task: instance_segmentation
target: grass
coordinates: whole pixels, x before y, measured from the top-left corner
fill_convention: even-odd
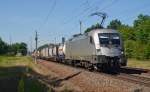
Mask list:
[[[24,74],[27,73],[29,73],[32,69],[35,73],[37,69],[38,70],[39,67],[36,65],[31,57],[23,56],[19,57],[15,56],[0,56],[0,90],[8,90],[10,91],[6,91],[9,92],[11,91],[9,90],[13,90],[10,92],[16,92],[17,92],[17,88],[18,86],[20,91],[19,92],[47,92],[46,90],[48,89],[46,85],[37,80],[26,76],[24,79],[24,80],[19,79],[23,76],[25,76]],[[28,72],[27,70],[28,68]],[[1,87],[2,86],[4,87]]]
[[[23,67],[27,67],[27,70],[29,68],[38,73],[42,73],[42,71],[40,71],[39,66],[38,68],[37,63],[36,65],[32,57],[26,56],[20,56],[22,57],[16,56],[0,56],[0,68],[3,67],[7,67],[5,68],[9,67],[7,68],[11,67],[15,67],[18,66]]]
[[[142,68],[146,69],[150,69],[150,60],[146,60],[148,61],[144,60],[146,61],[142,60],[130,59],[128,59],[128,66],[131,67]]]
[[[0,67],[7,67],[11,66],[9,67],[16,66],[28,66],[33,65],[32,58],[30,57],[24,56],[20,57],[12,56],[0,56]]]
[[[8,56],[0,56],[0,67],[5,67],[20,66],[27,66],[33,69],[33,68],[37,67],[36,66],[33,61],[31,57],[24,56],[20,57]],[[132,67],[143,68],[150,69],[150,60],[145,61],[143,60],[129,59],[128,60],[128,66]]]
[[[26,78],[24,80],[24,87],[25,91],[23,92],[47,92],[48,89],[45,85],[38,81],[34,79],[30,80],[32,79]]]
[[[21,74],[19,73],[26,70],[23,68],[19,68],[17,69],[12,67],[27,67],[34,68],[36,65],[32,62],[32,58],[28,57],[22,57],[8,56],[0,56],[0,78],[4,78],[13,76],[17,74]]]

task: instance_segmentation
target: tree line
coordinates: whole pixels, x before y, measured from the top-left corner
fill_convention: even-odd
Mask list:
[[[26,55],[27,53],[27,44],[23,42],[19,43],[15,43],[10,45],[5,42],[0,38],[0,55],[16,55],[17,53],[21,53],[22,55]]]
[[[150,17],[149,15],[145,15],[141,14],[136,18],[138,19],[134,20],[132,26],[130,25],[131,26],[122,23],[121,21],[117,19],[113,20],[108,24],[107,28],[114,29],[118,30],[121,34],[123,38],[124,46],[126,55],[128,58],[145,59],[150,59]],[[89,32],[92,29],[103,28],[98,24],[94,25],[91,26],[91,27],[86,30],[85,31],[85,32]]]

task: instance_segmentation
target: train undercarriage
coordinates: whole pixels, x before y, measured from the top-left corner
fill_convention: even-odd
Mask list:
[[[57,57],[57,58],[39,57],[42,59],[48,60],[52,61],[66,64],[78,67],[83,67],[89,70],[93,70],[104,71],[119,71],[119,70],[121,66],[125,66],[126,64],[126,63],[125,59],[124,59],[117,57],[108,57],[104,56],[106,57],[99,57],[98,59],[98,63],[91,63],[90,61],[80,60],[65,59],[64,58],[62,59],[61,57],[61,59]],[[123,60],[125,61],[120,61]]]

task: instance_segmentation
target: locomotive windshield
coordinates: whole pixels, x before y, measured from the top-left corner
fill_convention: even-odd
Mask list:
[[[101,45],[110,45],[108,44],[116,45],[120,45],[120,38],[118,33],[99,33],[98,36],[99,36],[99,40]]]

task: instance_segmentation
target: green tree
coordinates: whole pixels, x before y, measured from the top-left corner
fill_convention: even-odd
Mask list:
[[[20,53],[21,51],[22,55],[26,55],[27,53],[27,44],[22,42],[21,44],[20,42],[19,51]]]
[[[114,19],[116,20],[112,20],[107,27],[107,28],[114,29],[119,29],[119,26],[120,28],[122,24],[120,20]]]
[[[125,53],[128,58],[132,58],[134,55],[133,51],[134,53],[134,48],[133,48],[135,44],[135,41],[130,40],[126,40],[124,43],[125,47],[124,45],[125,49]]]
[[[127,25],[121,25],[118,30],[121,34],[124,40],[135,40],[136,39],[135,35],[135,31],[134,28]]]
[[[133,47],[133,58],[140,59],[145,59],[145,55],[143,54],[145,54],[144,50],[145,52],[145,45],[140,42],[141,41],[136,41]]]
[[[4,54],[11,55],[15,55],[19,52],[20,53],[22,53],[22,55],[26,55],[27,53],[27,44],[22,42],[20,43],[15,43],[11,45],[9,45],[6,43],[0,38],[0,55]]]
[[[21,53],[23,54],[21,55],[26,55],[27,53],[27,44],[26,44],[22,42],[23,43],[18,43],[12,44],[11,49],[11,50],[14,54]]]
[[[8,50],[8,46],[0,37],[0,54],[6,54]]]
[[[140,14],[136,20],[135,20],[133,24],[134,24],[134,28],[139,28],[143,26],[143,27],[147,26],[148,27],[150,23],[150,16],[146,15]]]
[[[133,24],[135,25],[133,26],[134,28],[137,32],[136,31],[136,36],[137,40],[145,44],[148,44],[146,43],[150,42],[150,16],[146,15],[144,15],[140,14],[136,20],[135,20]]]
[[[146,45],[144,49],[144,55],[145,59],[150,59],[150,43],[146,44]]]
[[[141,13],[133,23],[133,26],[130,26],[122,24],[119,20],[115,19],[117,20],[112,20],[108,26],[107,27],[107,28],[118,29],[121,34],[123,38],[124,42],[125,51],[126,55],[130,58],[145,59],[150,59],[150,16],[146,15],[143,15]]]

